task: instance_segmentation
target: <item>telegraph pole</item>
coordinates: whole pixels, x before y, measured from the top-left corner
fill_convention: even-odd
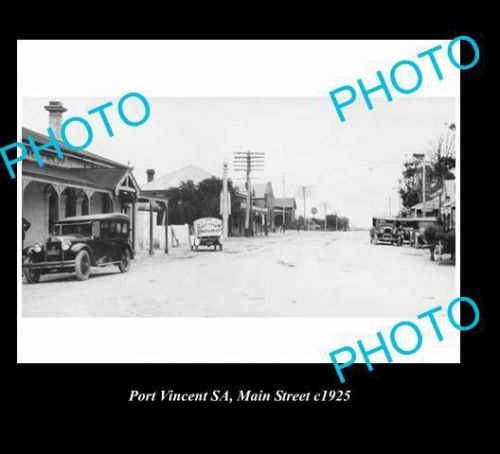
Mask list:
[[[285,205],[285,200],[283,200],[283,211],[282,224],[282,228],[284,234],[285,232],[285,222],[286,218]],[[285,192],[285,176],[283,173],[283,199],[287,198],[286,197]]]
[[[426,216],[426,169],[425,156],[422,162],[423,178],[423,186],[422,193],[423,191],[422,198],[422,215],[424,219]]]
[[[224,160],[223,167],[223,178],[222,201],[222,209],[223,231],[223,237],[226,241],[228,237],[228,179],[228,165],[226,160]]]
[[[325,219],[324,230],[326,233],[327,229],[327,217],[326,210],[327,204],[325,203],[327,202],[323,203],[324,213],[324,221]]]
[[[251,227],[251,203],[252,205],[251,196],[251,171],[260,171],[264,169],[264,165],[265,153],[261,152],[252,152],[249,151],[245,152],[234,152],[234,171],[241,171],[245,172],[246,186],[246,202],[245,225],[245,237],[253,234]]]
[[[421,163],[422,167],[423,176],[422,177],[422,217],[426,218],[426,169],[425,154],[423,153],[420,154],[414,153],[413,156],[415,158]]]
[[[299,186],[298,191],[298,195],[302,197],[303,198],[304,220],[304,229],[307,230],[308,226],[307,222],[306,221],[306,198],[308,198],[312,195],[312,191],[310,186]]]

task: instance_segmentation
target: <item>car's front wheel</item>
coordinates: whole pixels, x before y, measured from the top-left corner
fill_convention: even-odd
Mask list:
[[[90,257],[87,251],[83,250],[77,253],[75,260],[75,271],[77,279],[82,281],[88,279],[90,275],[91,270],[91,266]]]
[[[41,274],[39,270],[32,269],[30,266],[32,262],[31,258],[29,260],[26,267],[24,271],[24,275],[26,279],[26,281],[30,284],[38,283],[40,279]]]
[[[127,249],[123,252],[121,261],[118,265],[120,272],[123,273],[128,272],[130,268],[131,257],[130,253],[128,249]]]

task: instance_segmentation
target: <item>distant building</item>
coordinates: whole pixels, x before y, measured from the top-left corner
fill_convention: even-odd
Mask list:
[[[439,195],[441,202],[441,216],[443,224],[445,230],[455,229],[456,219],[456,187],[455,180],[445,180],[442,190]]]
[[[285,211],[285,226],[295,222],[296,216],[295,211],[296,213],[297,206],[295,198],[274,198],[273,220],[275,227],[283,225],[283,211]]]
[[[188,165],[175,171],[166,174],[161,177],[149,181],[141,187],[141,190],[146,191],[162,191],[178,187],[183,182],[191,181],[196,184],[203,180],[215,176],[208,172],[194,165]]]
[[[168,250],[169,247],[188,244],[189,240],[189,227],[187,224],[183,225],[166,225],[168,213],[162,200],[168,199],[167,193],[169,189],[177,188],[184,182],[191,181],[196,184],[214,175],[194,165],[188,165],[179,169],[166,174],[155,180],[155,170],[150,168],[147,172],[147,183],[141,187],[141,196],[150,200],[138,204],[137,221],[137,243],[138,247],[149,250],[150,254],[156,249],[163,249]]]
[[[425,208],[426,208],[425,213],[425,217],[437,217],[439,210],[439,198],[435,197],[430,200],[426,201]],[[423,217],[423,203],[418,203],[410,208],[410,218],[419,218]]]
[[[308,219],[307,224],[307,230],[311,230],[315,231],[322,230],[322,229],[321,225],[314,220],[312,219]]]
[[[272,215],[274,204],[274,195],[271,181],[263,184],[256,184],[252,185],[251,196],[250,223],[251,235],[264,234],[267,225],[268,231],[274,229],[274,219]],[[246,190],[239,187],[235,187],[235,196],[237,201],[238,209],[230,217],[230,233],[232,236],[243,235],[245,232],[245,226],[247,199],[247,194]]]

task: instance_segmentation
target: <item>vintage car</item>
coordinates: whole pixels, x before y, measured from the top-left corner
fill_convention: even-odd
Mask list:
[[[190,234],[190,240],[191,250],[195,250],[198,251],[199,246],[213,246],[214,250],[216,250],[218,246],[221,251],[223,248],[222,220],[217,218],[201,218],[194,221]]]
[[[55,222],[55,233],[43,243],[37,243],[23,250],[23,272],[28,283],[37,283],[43,274],[56,273],[75,273],[78,280],[85,280],[89,278],[92,267],[102,267],[116,264],[122,274],[130,269],[130,263],[133,258],[133,250],[129,240],[129,219],[127,215],[118,213],[103,214],[69,217]]]
[[[372,222],[372,227],[370,230],[370,242],[375,245],[382,242],[399,245],[403,244],[402,243],[402,231],[396,218],[382,217],[373,217]]]

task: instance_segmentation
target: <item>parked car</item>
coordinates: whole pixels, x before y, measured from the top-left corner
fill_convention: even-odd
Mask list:
[[[129,239],[129,219],[127,215],[118,213],[103,214],[69,217],[55,222],[55,233],[43,243],[37,243],[23,250],[23,272],[28,283],[38,283],[41,275],[52,273],[70,273],[74,272],[78,280],[85,280],[89,278],[91,271],[91,267],[100,267],[116,265],[122,273],[129,271],[131,261],[133,257],[133,249]]]
[[[218,247],[222,252],[223,245],[222,220],[217,218],[201,218],[194,221],[190,234],[190,240],[191,250],[195,250],[198,251],[200,245],[209,247],[213,246],[215,251]]]
[[[393,218],[373,217],[372,222],[372,227],[370,230],[370,242],[375,245],[382,242],[399,245],[403,244],[401,239],[402,231],[398,224],[397,219]]]

